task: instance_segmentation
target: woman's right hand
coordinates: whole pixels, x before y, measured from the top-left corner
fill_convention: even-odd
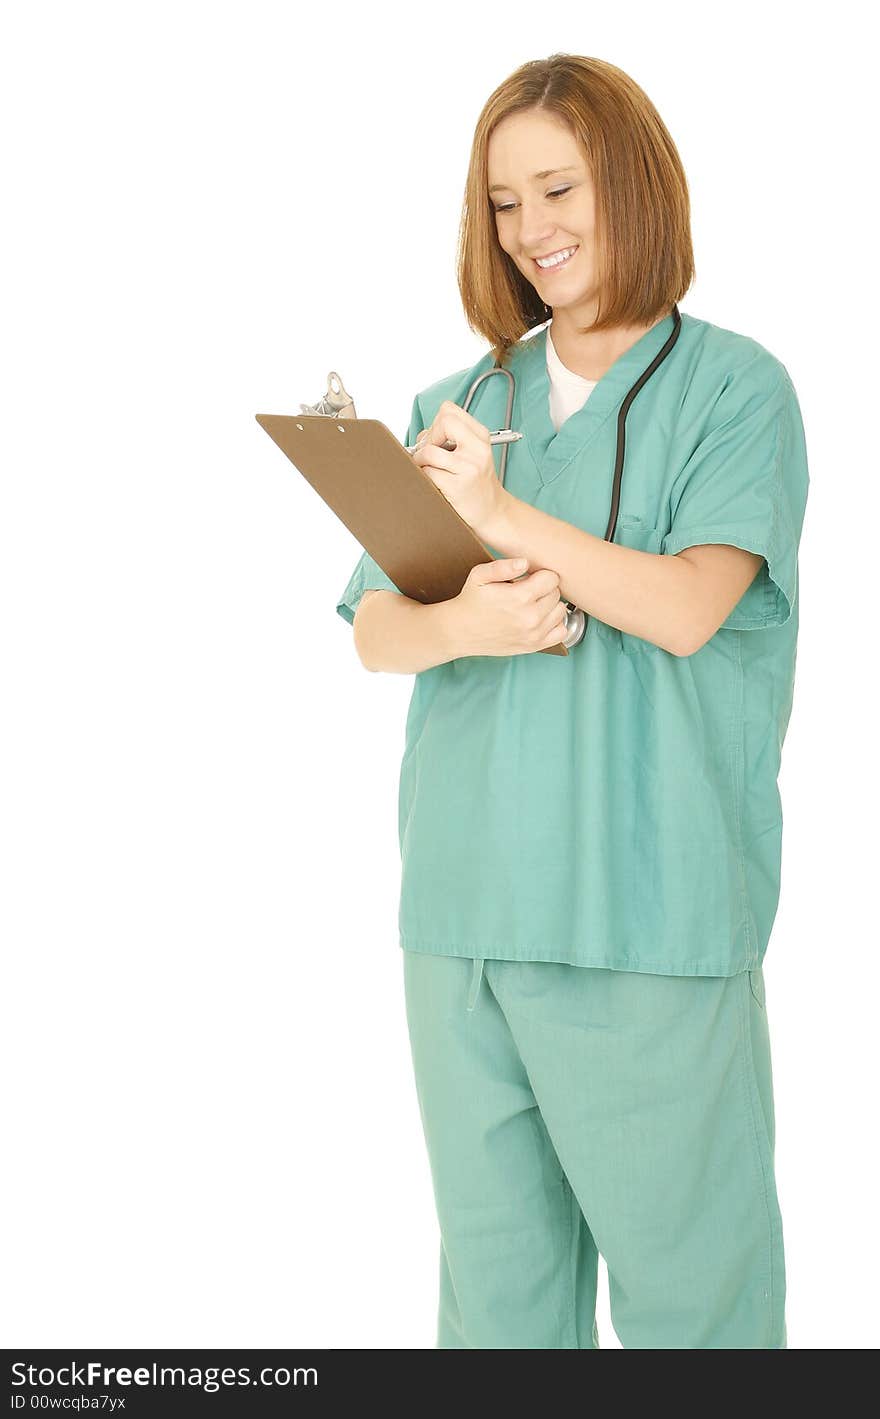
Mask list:
[[[567,630],[564,620],[566,604],[559,595],[559,575],[548,568],[523,573],[516,567],[516,559],[504,558],[473,566],[460,593],[455,599],[460,612],[460,625],[464,640],[472,646],[469,654],[497,656],[535,652],[560,643],[566,638]]]

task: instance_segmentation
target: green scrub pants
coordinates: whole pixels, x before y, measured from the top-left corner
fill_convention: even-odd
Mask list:
[[[774,1176],[774,1120],[770,1050],[762,969],[725,977],[678,977],[551,963],[444,956],[403,950],[405,998],[415,1077],[441,1233],[438,1348],[598,1348],[595,1309],[598,1253],[607,1261],[612,1323],[623,1348],[786,1348],[783,1234]]]

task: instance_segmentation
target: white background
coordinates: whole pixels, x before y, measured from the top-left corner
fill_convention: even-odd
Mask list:
[[[875,1348],[877,1249],[875,1141],[877,1067],[876,726],[877,347],[874,76],[861,5],[739,4],[725,16],[697,4],[443,6],[424,15],[390,6],[154,3],[34,5],[7,11],[0,46],[3,141],[2,700],[3,1169],[4,1345],[433,1348],[439,1239],[408,1049],[398,939],[397,775],[412,677],[365,672],[335,604],[361,549],[255,422],[255,412],[297,412],[338,368],[364,417],[380,417],[402,438],[415,393],[485,352],[461,314],[453,261],[467,161],[477,113],[493,88],[521,62],[564,50],[603,58],[627,70],[657,104],[689,175],[698,280],[680,308],[760,341],[785,364],[799,392],[812,478],[801,552],[801,624],[795,699],[780,781],[785,819],[781,902],[765,965],[776,1085],[777,1178],[786,1235],[789,1348]],[[601,1345],[617,1348],[602,1291]]]

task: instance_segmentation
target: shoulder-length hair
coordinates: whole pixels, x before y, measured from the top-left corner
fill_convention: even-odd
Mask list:
[[[596,199],[597,268],[600,297],[597,321],[583,332],[657,323],[687,291],[695,278],[687,181],[679,154],[655,107],[641,88],[622,70],[600,59],[556,53],[547,59],[525,62],[490,95],[477,121],[466,183],[456,262],[458,284],[469,327],[488,340],[499,364],[524,333],[550,318],[551,311],[500,245],[488,188],[488,141],[496,125],[508,115],[534,109],[557,116],[577,138],[591,173]]]

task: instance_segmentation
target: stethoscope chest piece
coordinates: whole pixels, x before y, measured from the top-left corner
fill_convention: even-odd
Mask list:
[[[567,634],[562,644],[567,649],[571,649],[582,641],[586,632],[587,620],[586,614],[581,608],[573,607],[565,612],[565,625],[567,629]]]

